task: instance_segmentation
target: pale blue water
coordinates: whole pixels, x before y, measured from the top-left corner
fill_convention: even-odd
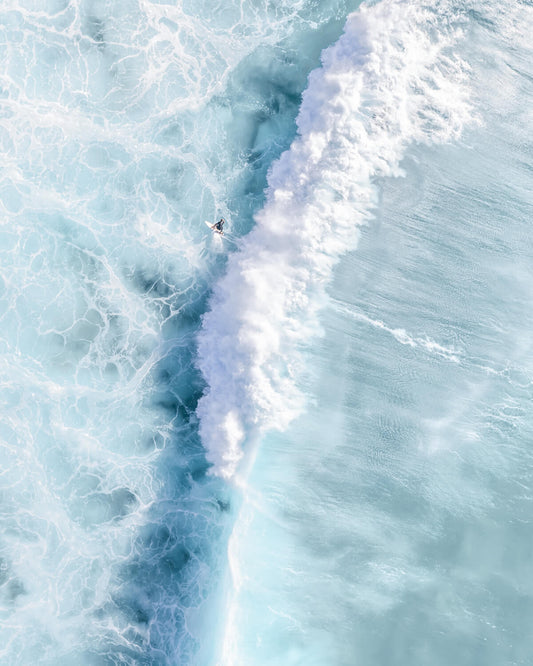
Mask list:
[[[352,665],[529,664],[533,653],[531,569],[532,313],[532,196],[530,3],[381,1],[350,18],[341,41],[323,56],[323,69],[306,78],[320,63],[320,50],[336,43],[357,3],[340,0],[313,2],[22,2],[0,9],[1,281],[0,304],[0,664]],[[229,222],[227,239],[212,237],[202,222],[223,214]]]

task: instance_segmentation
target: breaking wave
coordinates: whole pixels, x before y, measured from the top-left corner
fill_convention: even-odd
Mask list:
[[[199,403],[200,433],[215,474],[229,479],[237,472],[246,441],[269,428],[283,430],[301,410],[305,401],[297,386],[301,370],[301,348],[321,332],[317,318],[333,268],[342,254],[356,246],[359,227],[370,219],[377,200],[376,179],[402,175],[401,161],[407,147],[414,142],[441,143],[454,139],[472,118],[468,82],[468,68],[453,51],[462,36],[461,16],[450,11],[449,3],[433,3],[421,8],[405,1],[386,0],[376,5],[367,5],[349,16],[342,38],[322,54],[322,67],[311,73],[297,121],[298,137],[270,170],[266,205],[255,217],[256,225],[229,261],[226,276],[216,285],[199,339],[199,365],[209,388]]]

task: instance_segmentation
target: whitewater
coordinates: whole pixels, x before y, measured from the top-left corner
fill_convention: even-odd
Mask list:
[[[101,664],[374,666],[531,663],[531,497],[533,273],[531,107],[533,5],[527,1],[419,0],[269,2],[258,0],[203,2],[13,0],[0,7],[0,574],[0,664]],[[211,233],[203,222],[227,218],[225,239]]]
[[[326,282],[339,255],[356,246],[358,228],[369,219],[376,200],[373,178],[399,174],[406,145],[416,141],[445,141],[457,134],[471,113],[460,84],[463,77],[461,64],[451,53],[458,27],[447,26],[449,6],[440,4],[433,10],[403,3],[384,3],[350,17],[341,40],[322,54],[323,67],[311,74],[297,121],[299,137],[273,167],[269,177],[269,196],[264,208],[256,217],[257,225],[247,237],[237,258],[229,263],[226,277],[216,286],[211,313],[204,318],[204,331],[199,344],[200,367],[214,396],[225,392],[225,401],[209,400],[209,393],[199,402],[200,432],[218,473],[231,477],[240,458],[244,436],[254,428],[284,428],[299,409],[291,379],[297,349],[320,328],[315,315],[323,299],[320,287]],[[439,26],[441,35],[432,39],[432,32]]]

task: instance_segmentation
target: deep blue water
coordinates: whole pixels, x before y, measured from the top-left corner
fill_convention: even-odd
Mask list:
[[[371,666],[528,664],[531,657],[531,571],[532,291],[531,3],[381,1],[365,5],[339,0],[288,2],[85,2],[20,0],[0,9],[1,272],[0,277],[0,663],[5,664],[110,664]],[[226,217],[226,238],[213,236],[203,222]]]

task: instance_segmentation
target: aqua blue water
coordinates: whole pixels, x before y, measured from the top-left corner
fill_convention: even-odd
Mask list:
[[[1,280],[0,303],[0,664],[316,665],[321,666],[528,664],[531,660],[531,493],[532,390],[531,101],[533,8],[529,2],[383,0],[361,6],[356,1],[86,2],[19,0],[0,8]],[[228,220],[226,238],[215,237],[203,224],[222,215]]]

